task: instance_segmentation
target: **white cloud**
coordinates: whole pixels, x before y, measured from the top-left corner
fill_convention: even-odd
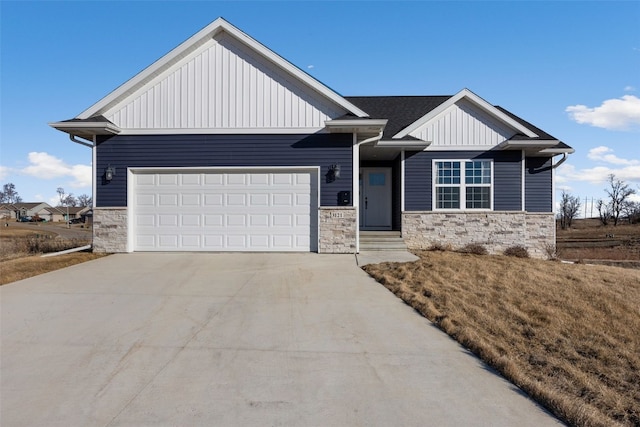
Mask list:
[[[587,168],[578,170],[572,164],[563,164],[557,169],[556,182],[561,183],[566,183],[572,181],[577,181],[588,182],[592,184],[601,184],[606,182],[608,175],[613,174],[619,179],[628,182],[640,182],[640,164],[631,165],[620,168],[614,168],[606,166],[598,166],[591,168]]]
[[[613,164],[618,165],[635,165],[640,164],[640,160],[631,159],[631,160],[620,158],[613,154],[613,150],[608,147],[604,146],[600,146],[589,150],[587,157],[592,160],[604,162]]]
[[[70,183],[70,187],[77,188],[90,187],[92,183],[92,169],[90,165],[68,165],[63,160],[56,157],[45,152],[29,152],[28,159],[31,164],[21,170],[22,173],[31,176],[41,179],[51,179],[63,177],[69,177],[73,179]]]
[[[313,69],[314,67],[314,65],[309,65],[308,64],[307,69]]]
[[[3,166],[0,165],[0,181],[4,181],[6,177],[10,175],[11,171],[9,167]]]
[[[637,89],[633,86],[630,85],[626,86],[625,85],[624,91],[627,92],[635,92],[636,90]]]
[[[579,105],[569,106],[564,110],[569,113],[571,119],[580,124],[586,124],[597,127],[613,130],[627,130],[640,127],[640,98],[633,95],[625,95],[618,99],[613,99],[605,100],[600,106],[591,108],[584,105]]]

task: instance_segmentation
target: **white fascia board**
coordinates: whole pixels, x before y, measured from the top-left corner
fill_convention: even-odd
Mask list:
[[[377,147],[394,148],[414,150],[423,150],[430,146],[432,142],[431,141],[413,140],[380,140],[373,145]]]
[[[550,154],[554,155],[565,154],[572,154],[576,151],[572,148],[549,148],[541,150],[537,153],[542,154]]]
[[[492,145],[458,145],[454,146],[436,145],[432,144],[425,149],[425,151],[443,152],[452,151],[472,151],[476,152],[483,151],[481,152],[495,150],[496,146]]]
[[[325,128],[330,131],[337,131],[347,133],[352,133],[354,132],[363,134],[367,134],[372,132],[379,133],[385,128],[388,121],[387,119],[344,119],[346,120],[337,119],[335,120],[325,120]]]
[[[506,140],[498,145],[497,148],[505,150],[538,149],[550,148],[555,146],[561,141],[555,140]]]
[[[100,121],[92,122],[87,121],[85,122],[72,121],[70,122],[52,122],[47,124],[50,126],[61,131],[72,134],[76,131],[79,133],[90,133],[96,135],[116,135],[121,133],[123,130],[114,124]]]
[[[526,127],[510,117],[468,89],[465,88],[425,115],[393,136],[393,138],[401,138],[408,135],[422,126],[456,103],[463,98],[465,98],[484,110],[484,111],[513,128],[519,131],[530,138],[539,136]]]
[[[111,109],[132,94],[137,91],[146,83],[162,73],[219,33],[223,31],[231,35],[268,60],[295,77],[322,95],[359,117],[369,117],[366,113],[320,82],[272,51],[220,17],[211,23],[139,73],[102,99],[78,115],[77,118],[84,119],[103,113],[105,109]]]
[[[197,128],[193,129],[181,128],[161,128],[123,129],[119,135],[169,135],[192,134],[223,134],[227,135],[236,134],[241,134],[245,135],[250,134],[307,134],[326,133],[325,128],[315,127],[317,128],[257,128]]]

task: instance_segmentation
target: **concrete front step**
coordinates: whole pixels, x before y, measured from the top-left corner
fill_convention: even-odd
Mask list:
[[[360,251],[407,251],[406,245],[401,236],[400,231],[360,231]]]

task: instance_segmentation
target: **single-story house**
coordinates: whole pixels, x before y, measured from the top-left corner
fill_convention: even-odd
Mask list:
[[[65,217],[66,214],[61,210],[64,208],[53,207],[49,207],[44,210],[47,212],[46,215],[42,215],[40,216],[50,222],[59,222],[64,221]]]
[[[38,216],[47,220],[47,209],[51,207],[45,202],[21,202],[17,203],[0,205],[0,215],[4,217],[8,216],[11,219],[18,219],[29,216],[29,217]]]
[[[410,248],[427,248],[437,243],[454,247],[477,242],[497,253],[512,245],[525,245],[533,255],[543,256],[545,246],[556,244],[553,207],[554,169],[574,149],[501,107],[495,106],[466,88],[450,96],[341,96],[220,17],[73,119],[49,124],[94,151],[94,250],[113,252],[152,251],[317,251],[323,253],[356,253],[368,231],[396,232]]]

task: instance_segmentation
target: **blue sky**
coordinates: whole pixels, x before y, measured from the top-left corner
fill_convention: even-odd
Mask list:
[[[500,105],[577,149],[557,172],[557,188],[565,188],[583,199],[604,197],[605,177],[612,172],[640,190],[640,1],[517,1],[489,2],[383,1],[281,2],[61,1],[1,1],[0,6],[1,67],[0,104],[0,183],[13,182],[24,201],[57,201],[57,186],[72,194],[91,194],[91,149],[72,143],[66,135],[49,127],[46,123],[74,117],[218,17],[222,17],[342,95],[451,95],[466,87],[493,104]]]

